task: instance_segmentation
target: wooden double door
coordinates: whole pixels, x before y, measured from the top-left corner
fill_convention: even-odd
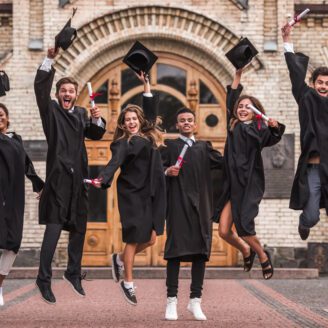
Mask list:
[[[212,142],[213,146],[223,152],[226,135],[225,92],[218,80],[198,65],[182,57],[159,53],[159,59],[150,72],[151,90],[159,96],[159,113],[163,121],[163,127],[166,133],[166,138],[176,138],[178,134],[175,128],[175,112],[185,105],[195,111],[197,124],[196,138],[200,140],[208,140]],[[132,71],[124,64],[120,62],[115,62],[103,68],[91,80],[94,90],[102,94],[96,98],[97,105],[102,111],[102,116],[107,120],[107,132],[102,141],[86,141],[89,161],[89,177],[96,177],[101,169],[107,164],[111,157],[110,144],[112,140],[118,114],[128,103],[141,104],[143,87]],[[105,266],[110,265],[110,255],[114,252],[119,252],[123,250],[124,246],[122,239],[120,219],[118,209],[115,178],[112,187],[106,191],[89,188],[89,209],[87,233],[84,248],[83,265],[90,266]],[[237,254],[235,249],[225,243],[218,235],[218,226],[214,223],[212,250],[209,266],[234,266],[237,261]],[[165,234],[158,238],[154,246],[137,255],[135,263],[136,266],[162,266],[166,263],[163,259],[163,253],[166,238]],[[80,94],[78,102],[81,106],[88,108],[88,96],[86,86]]]

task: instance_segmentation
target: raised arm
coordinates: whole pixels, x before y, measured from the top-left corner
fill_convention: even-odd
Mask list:
[[[36,98],[37,103],[40,113],[42,121],[44,120],[49,113],[51,99],[50,95],[55,74],[55,70],[52,66],[53,59],[54,59],[57,53],[55,52],[54,48],[49,48],[47,56],[44,60],[42,64],[37,71],[34,83],[34,87]]]
[[[284,44],[285,58],[289,72],[290,78],[292,85],[292,92],[295,99],[298,104],[302,97],[309,87],[305,82],[305,80],[309,59],[309,57],[301,53],[294,54],[293,44],[291,38],[291,31],[292,27],[287,24],[281,28],[282,36]]]
[[[141,73],[137,75],[139,79],[143,84],[144,85],[143,100],[143,106],[142,106],[145,117],[147,120],[153,123],[156,123],[157,114],[158,112],[157,103],[158,103],[156,98],[152,95],[150,86],[149,77],[148,75],[143,72],[141,72]]]
[[[227,88],[226,106],[227,110],[227,122],[229,125],[230,118],[232,117],[233,113],[233,109],[243,89],[242,85],[240,83],[242,73],[242,69],[238,69],[235,73],[234,79],[231,85],[228,85]]]

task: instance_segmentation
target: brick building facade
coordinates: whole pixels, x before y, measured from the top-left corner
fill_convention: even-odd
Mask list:
[[[53,45],[54,37],[69,17],[74,6],[79,7],[73,25],[78,28],[78,38],[68,51],[60,54],[56,61],[57,79],[65,75],[75,76],[85,93],[85,84],[106,66],[121,59],[136,38],[141,40],[154,51],[182,57],[195,63],[215,79],[223,88],[232,81],[234,70],[223,54],[236,43],[240,36],[247,36],[260,52],[243,77],[245,93],[254,95],[260,99],[271,116],[286,124],[286,133],[293,136],[293,151],[284,155],[296,163],[300,153],[299,126],[296,103],[292,97],[290,83],[283,55],[280,28],[287,18],[304,6],[309,6],[313,9],[308,17],[294,28],[293,34],[294,48],[310,56],[310,71],[320,65],[328,65],[328,5],[322,5],[322,1],[308,0],[251,0],[247,1],[227,0],[191,0],[169,1],[151,0],[147,1],[133,0],[128,1],[118,0],[103,0],[91,1],[83,0],[67,1],[45,0],[0,0],[0,68],[6,70],[11,80],[11,91],[0,101],[5,103],[10,111],[11,127],[26,140],[34,141],[45,140],[33,90],[33,83],[35,72],[45,56],[47,48]],[[261,204],[257,224],[257,232],[262,242],[275,250],[277,265],[303,266],[307,242],[322,242],[328,242],[328,218],[323,211],[320,223],[312,230],[308,241],[300,241],[297,230],[299,213],[288,208],[289,199],[276,196],[264,199]],[[37,224],[37,201],[32,194],[31,185],[27,182],[25,221],[22,249],[18,264],[37,264],[38,254],[44,229]],[[67,235],[63,234],[56,257],[57,263],[62,264],[65,252],[64,246]],[[35,161],[35,166],[40,176],[45,177],[45,161]]]

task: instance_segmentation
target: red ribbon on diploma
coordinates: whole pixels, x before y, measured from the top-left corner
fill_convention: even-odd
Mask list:
[[[94,91],[91,96],[88,97],[92,100],[93,100],[98,96],[102,95],[103,94],[98,92],[94,93]]]
[[[259,131],[261,128],[261,124],[262,116],[264,115],[260,114],[258,114],[255,116],[257,121],[257,127]]]

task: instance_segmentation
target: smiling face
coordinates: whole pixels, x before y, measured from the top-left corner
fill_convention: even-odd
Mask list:
[[[192,113],[184,112],[186,113],[182,113],[177,116],[177,120],[176,127],[179,131],[179,133],[187,137],[191,137],[193,134],[196,128],[195,118],[193,114]]]
[[[138,133],[140,129],[140,122],[138,118],[137,113],[131,111],[127,111],[124,117],[124,121],[123,126],[129,133],[133,135]]]
[[[6,133],[7,129],[9,125],[9,118],[5,111],[1,106],[0,108],[0,133]]]
[[[253,111],[250,109],[246,107],[249,105],[253,105],[250,99],[249,98],[245,98],[240,101],[237,108],[237,117],[239,121],[243,122],[252,120],[254,115]]]
[[[63,83],[65,84],[61,84],[60,88],[56,94],[56,96],[61,107],[66,110],[71,110],[74,105],[76,101],[77,97],[77,92],[75,87],[74,84],[70,83]]]
[[[328,97],[328,76],[326,75],[319,75],[316,79],[314,83],[314,88],[317,92],[320,95],[324,97]]]

